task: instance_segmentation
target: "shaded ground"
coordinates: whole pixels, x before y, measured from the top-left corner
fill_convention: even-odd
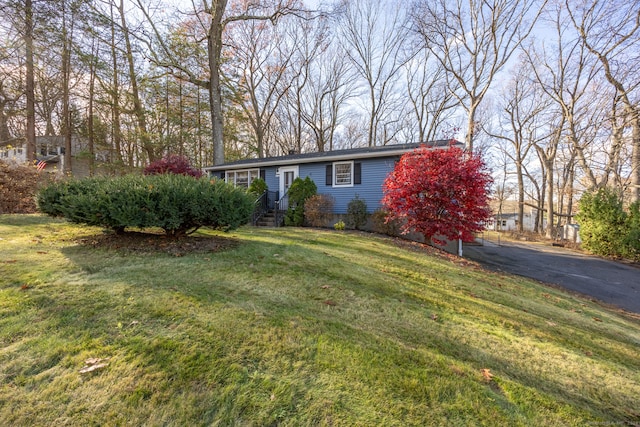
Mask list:
[[[464,257],[478,262],[490,269],[532,278],[542,282],[555,285],[640,315],[640,269],[638,265],[611,261],[558,247],[537,243],[503,242],[499,245],[485,240],[484,246],[465,246]]]
[[[76,240],[77,243],[84,246],[99,247],[116,250],[140,253],[165,253],[176,256],[182,256],[189,253],[216,252],[232,248],[238,246],[238,241],[230,237],[206,236],[195,236],[191,235],[179,236],[168,236],[160,233],[140,232],[128,231],[122,234],[116,234],[111,232],[107,232],[90,236]]]

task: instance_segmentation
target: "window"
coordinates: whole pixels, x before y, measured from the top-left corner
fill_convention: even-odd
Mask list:
[[[227,183],[230,183],[238,187],[248,188],[253,180],[259,177],[259,169],[251,169],[247,170],[242,170],[226,172],[225,175],[225,179]]]
[[[333,182],[334,186],[353,186],[353,162],[344,162],[342,163],[334,163],[334,177]]]
[[[361,184],[361,163],[356,163],[352,161],[347,162],[337,162],[326,166],[326,186],[343,187],[350,187]]]

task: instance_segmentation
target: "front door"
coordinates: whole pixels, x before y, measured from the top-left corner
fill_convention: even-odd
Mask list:
[[[279,183],[280,199],[286,194],[294,180],[298,177],[299,170],[298,166],[293,166],[289,167],[280,167],[280,179]]]

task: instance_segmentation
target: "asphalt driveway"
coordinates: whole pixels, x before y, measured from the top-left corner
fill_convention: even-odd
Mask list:
[[[582,254],[566,249],[538,243],[521,243],[503,242],[499,245],[487,241],[481,246],[464,246],[463,257],[479,262],[490,269],[528,277],[546,283],[556,285],[618,307],[630,312],[640,314],[640,268],[635,265],[629,265]]]

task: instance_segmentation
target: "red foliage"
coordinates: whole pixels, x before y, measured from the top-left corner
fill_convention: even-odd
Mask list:
[[[169,155],[148,165],[144,170],[144,175],[172,174],[185,175],[197,177],[202,177],[202,171],[194,168],[190,165],[189,160],[185,157],[177,155]]]
[[[429,240],[434,236],[441,235],[452,240],[460,238],[464,241],[474,241],[473,233],[484,229],[484,222],[490,218],[490,211],[488,207],[488,193],[492,179],[485,167],[484,162],[477,156],[467,153],[456,147],[434,150],[423,146],[403,156],[384,182],[384,196],[382,202],[389,214],[390,219],[399,219],[403,225],[403,233],[414,231],[420,232]]]

